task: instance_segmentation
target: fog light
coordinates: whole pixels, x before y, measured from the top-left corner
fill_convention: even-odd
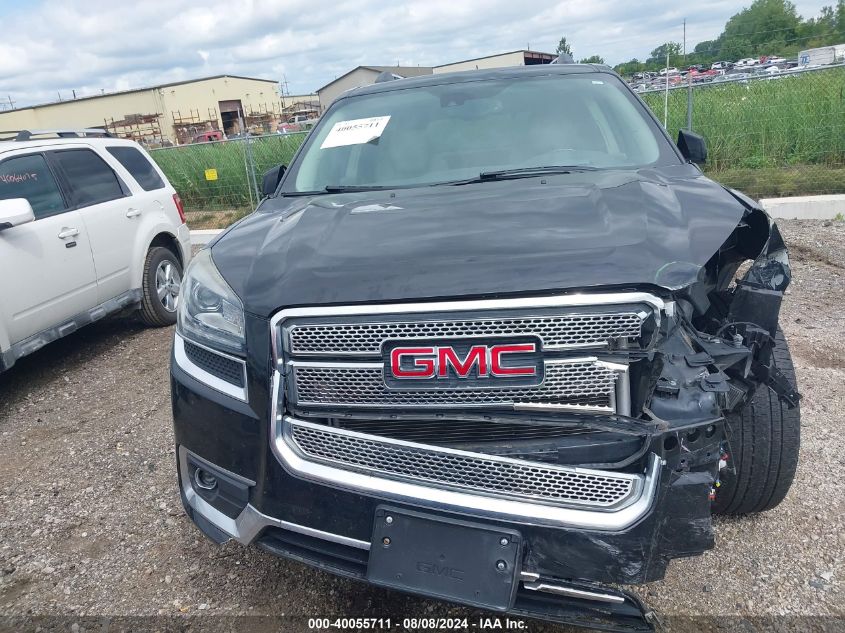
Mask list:
[[[194,483],[198,488],[206,490],[214,490],[217,486],[217,478],[207,471],[201,468],[196,468],[194,476]]]

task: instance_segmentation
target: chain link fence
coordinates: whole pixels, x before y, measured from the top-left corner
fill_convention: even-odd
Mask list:
[[[288,164],[305,137],[306,132],[241,138],[151,150],[150,154],[164,172],[182,199],[190,227],[196,229],[225,227],[252,211],[259,201],[262,178],[266,171],[279,164]]]
[[[648,90],[640,94],[675,139],[680,128],[686,128],[705,136],[710,154],[704,171],[710,176],[755,198],[845,193],[845,65],[759,76],[750,75],[724,76],[707,83],[674,85],[667,90]],[[307,133],[263,136],[158,149],[150,152],[183,199],[191,228],[218,228],[227,226],[252,210],[260,198],[260,186],[264,172],[277,164],[288,164]]]
[[[680,128],[690,129],[706,138],[709,154],[704,170],[711,177],[756,198],[845,193],[845,65],[813,69],[776,72],[766,75],[739,74],[722,76],[711,82],[694,84],[682,83],[666,90],[651,90],[640,94],[675,139]]]

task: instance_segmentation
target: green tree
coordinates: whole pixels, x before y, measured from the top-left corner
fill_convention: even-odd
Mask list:
[[[657,62],[662,64],[666,63],[667,54],[669,55],[671,64],[671,57],[673,56],[677,57],[681,55],[682,47],[680,43],[674,42],[668,42],[661,45],[651,51],[648,62]]]
[[[556,49],[556,53],[559,55],[564,54],[571,56],[573,55],[571,47],[567,41],[566,37],[562,37]]]
[[[708,55],[714,52],[715,47],[716,43],[714,40],[705,40],[698,43],[694,48],[693,53],[695,54]]]
[[[619,64],[613,68],[614,70],[623,77],[631,75],[635,73],[642,72],[646,67],[645,63],[641,62],[638,59],[634,58],[629,61]]]
[[[590,64],[605,64],[604,58],[598,55],[593,55],[586,58],[581,59],[579,63]]]
[[[799,33],[802,23],[794,4],[786,0],[754,0],[751,5],[730,18],[726,24],[723,32],[717,40],[721,56],[727,59],[761,55],[768,55],[783,51],[786,44],[800,42]],[[796,44],[799,49],[801,44]]]

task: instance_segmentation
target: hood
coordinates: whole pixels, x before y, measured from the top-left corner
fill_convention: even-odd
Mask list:
[[[586,172],[456,186],[427,187],[378,192],[267,199],[258,211],[233,227],[212,245],[213,260],[249,312],[267,317],[281,307],[541,293],[608,286],[652,285],[674,290],[695,282],[700,269],[734,230],[746,209],[737,199],[690,164],[656,170]]]

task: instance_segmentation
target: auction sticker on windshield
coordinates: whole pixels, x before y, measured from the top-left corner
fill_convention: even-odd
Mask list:
[[[322,149],[367,143],[379,138],[386,127],[391,117],[385,116],[342,121],[335,123],[322,143],[320,147]]]

